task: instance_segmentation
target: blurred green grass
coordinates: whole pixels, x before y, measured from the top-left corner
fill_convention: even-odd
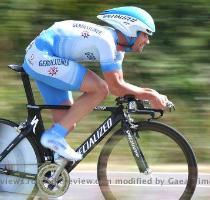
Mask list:
[[[184,100],[174,98],[173,101],[176,106],[176,111],[171,113],[165,113],[164,117],[159,120],[175,128],[181,132],[188,140],[194,149],[199,163],[206,164],[210,164],[209,157],[210,149],[209,145],[210,135],[208,134],[209,128],[208,120],[204,120],[208,118],[208,113],[207,113],[195,104],[189,103]],[[15,72],[5,68],[6,77],[3,72],[0,81],[0,107],[1,105],[0,113],[0,117],[9,119],[18,123],[25,121],[27,114],[25,104],[26,106],[26,101],[24,92],[23,88],[21,84],[20,76]],[[77,124],[75,130],[70,133],[67,138],[69,143],[75,148],[79,146],[106,118],[109,114],[109,112],[102,112],[94,111]],[[85,162],[96,162],[99,155],[101,149],[106,140],[105,139],[89,154],[85,160]],[[42,115],[44,119],[45,123],[45,128],[49,128],[52,124],[50,111],[42,111]],[[39,93],[31,80],[36,100],[39,105],[43,103]],[[114,102],[115,97],[110,96],[100,105],[114,105],[115,101]],[[167,149],[167,141],[164,145],[167,157],[166,160],[170,161],[170,154]],[[156,150],[155,152],[152,148],[151,151],[153,150],[152,156],[157,158],[157,163],[160,156],[155,154]],[[124,153],[125,150],[122,145],[119,152]],[[147,139],[152,141],[157,142],[157,138],[151,138]],[[74,98],[77,98],[81,93],[74,93]],[[119,124],[113,131],[114,131],[120,128]]]

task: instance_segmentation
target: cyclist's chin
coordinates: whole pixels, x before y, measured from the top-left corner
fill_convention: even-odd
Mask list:
[[[142,46],[139,46],[138,50],[139,54],[141,54],[143,50],[145,45],[140,45]]]
[[[134,50],[133,48],[133,52],[135,52],[141,54],[143,50],[144,46],[141,46],[136,49]]]

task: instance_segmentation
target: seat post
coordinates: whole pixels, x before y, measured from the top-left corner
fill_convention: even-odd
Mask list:
[[[35,101],[31,85],[31,83],[30,83],[28,75],[24,72],[21,72],[21,76],[23,84],[25,91],[26,96],[28,104],[31,105],[35,105]]]

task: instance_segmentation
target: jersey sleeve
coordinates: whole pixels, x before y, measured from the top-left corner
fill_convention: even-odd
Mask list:
[[[102,72],[106,72],[117,71],[122,69],[122,63],[124,56],[124,52],[117,52],[116,49],[115,43],[112,41],[102,40],[104,41],[100,41],[99,53],[100,55],[100,63]]]

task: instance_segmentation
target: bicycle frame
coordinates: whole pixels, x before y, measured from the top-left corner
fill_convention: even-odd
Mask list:
[[[136,160],[138,166],[141,171],[145,171],[147,169],[147,165],[143,155],[136,143],[134,138],[132,132],[125,114],[123,110],[123,104],[115,107],[103,106],[98,106],[93,109],[99,111],[108,111],[112,113],[90,136],[75,150],[80,152],[83,156],[83,160],[87,156],[90,151],[92,151],[95,146],[120,122],[122,122],[122,126],[124,131],[123,133],[128,136],[128,142],[134,156]],[[0,155],[0,162],[7,156],[9,152],[13,150],[18,143],[29,134],[35,134],[36,141],[41,153],[46,156],[48,160],[52,159],[52,153],[49,149],[45,149],[40,143],[40,138],[45,129],[44,128],[43,122],[41,114],[41,110],[46,109],[69,109],[71,106],[59,105],[36,105],[35,102],[31,86],[28,75],[23,71],[18,71],[21,72],[21,76],[25,91],[28,104],[27,103],[28,116],[26,122],[22,125],[20,133],[17,136],[6,148]],[[36,175],[27,173],[20,172],[9,170],[0,167],[0,173],[8,175],[19,176],[32,179],[35,179]],[[67,165],[68,173],[75,168],[81,161],[76,162],[74,163],[70,161]],[[144,163],[144,165],[141,164]]]

